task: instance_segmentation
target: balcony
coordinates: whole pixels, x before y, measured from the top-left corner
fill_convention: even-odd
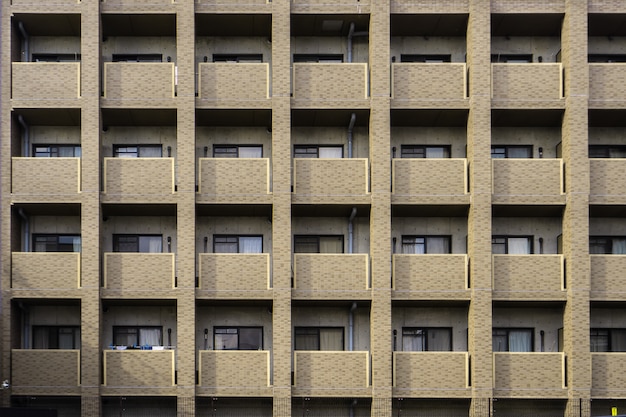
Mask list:
[[[174,158],[104,158],[104,190],[106,202],[126,202],[130,203],[153,202],[163,202],[164,198],[169,197],[173,199],[175,189],[174,180]]]
[[[60,396],[69,395],[80,395],[81,391],[80,382],[80,350],[12,349],[11,354],[11,394],[16,395],[56,395]]]
[[[11,266],[11,288],[14,290],[20,290],[43,291],[49,292],[52,290],[74,290],[79,288],[81,284],[80,271],[80,253],[71,253],[17,252],[13,252]]]
[[[243,2],[240,0],[195,0],[197,13],[201,12],[204,13],[210,12],[251,13],[249,14],[258,13],[271,13],[271,8],[272,4],[270,0],[247,0]]]
[[[594,158],[589,160],[590,166],[590,204],[626,204],[626,178],[623,173],[626,169],[626,159],[596,159]]]
[[[176,0],[102,0],[102,7],[104,11],[119,11],[123,10],[127,12],[132,10],[137,12],[150,10],[151,11],[158,11],[162,10],[167,11],[168,5],[170,9],[176,4]]]
[[[292,199],[294,203],[328,203],[332,204],[351,203],[362,203],[366,204],[370,201],[368,190],[369,185],[368,160],[363,158],[343,159],[304,159],[294,158],[293,163],[294,176],[293,181],[293,195]]]
[[[291,9],[292,13],[324,13],[328,14],[349,13],[354,13],[356,9],[360,13],[369,13],[371,0],[335,0],[334,2],[330,2],[327,0],[291,0]]]
[[[369,105],[368,94],[368,65],[364,63],[333,63],[329,64],[319,63],[293,63],[293,98],[295,102],[295,107],[325,108],[332,107],[351,108],[360,107],[364,108]]]
[[[493,298],[500,300],[565,300],[566,295],[564,285],[564,257],[560,255],[493,255]]]
[[[12,157],[12,193],[14,197],[23,198],[36,197],[39,202],[44,196],[51,201],[76,201],[79,197],[81,181],[80,176],[80,158],[46,158]]]
[[[618,63],[589,63],[589,108],[623,108],[626,100],[626,87],[623,82],[626,77],[626,64]]]
[[[563,177],[564,164],[562,159],[492,159],[493,187],[493,196],[492,200],[493,204],[526,204],[530,205],[545,204],[565,204]]]
[[[460,158],[458,159],[392,159],[392,166],[393,184],[392,191],[392,202],[404,204],[469,204],[469,198],[467,180],[467,159]]]
[[[139,292],[147,293],[172,290],[175,286],[175,255],[171,253],[104,253],[104,288],[110,296],[113,292],[119,296],[123,293],[133,292],[134,296]]]
[[[270,271],[270,254],[223,254],[205,253],[199,255],[199,294],[203,296],[232,299],[241,298],[271,298]]]
[[[163,103],[171,104],[170,100],[175,96],[175,63],[137,63],[115,62],[105,62],[104,67],[104,98],[108,101],[124,102],[124,105],[143,106],[159,106]]]
[[[411,107],[420,104],[435,107],[441,106],[446,108],[467,106],[468,102],[466,94],[467,88],[466,72],[466,63],[393,63],[392,68],[392,108]]]
[[[202,105],[207,104],[213,107],[234,107],[243,104],[250,108],[270,106],[269,77],[269,63],[200,63],[199,68],[199,99]]]
[[[199,351],[199,394],[203,395],[224,396],[257,396],[272,397],[272,390],[270,383],[270,351],[243,351],[217,350],[215,351]]]
[[[494,396],[502,398],[567,398],[567,389],[564,385],[565,355],[561,353],[522,353],[499,352],[493,353],[494,367]]]
[[[471,396],[471,391],[469,387],[469,356],[467,352],[393,352],[394,396],[425,398],[443,396],[447,398],[466,398]]]
[[[136,395],[165,394],[175,395],[175,350],[104,350],[103,355],[103,364],[104,374],[103,393],[114,395],[127,395],[131,392]]]
[[[270,170],[269,159],[265,158],[200,158],[199,163],[199,189],[198,202],[207,203],[229,203],[233,204],[250,203],[271,203],[270,182]]]
[[[12,96],[14,107],[26,107],[30,106],[43,107],[69,106],[71,101],[75,101],[80,98],[80,62],[67,62],[63,63],[49,62],[12,62]]]
[[[604,300],[626,300],[626,283],[623,278],[623,272],[626,267],[626,256],[622,255],[590,255],[591,275],[591,299]]]
[[[616,352],[608,353],[601,353],[591,352],[592,368],[592,380],[591,395],[595,398],[623,398],[626,393],[626,375],[623,371],[626,364],[626,353],[620,353]]]
[[[392,287],[392,298],[398,299],[469,299],[468,280],[468,255],[441,255],[433,254],[423,255],[397,254],[393,256],[392,274],[393,278]]]
[[[294,279],[293,298],[335,299],[356,298],[370,298],[369,285],[369,263],[367,254],[294,254]]]
[[[294,351],[293,365],[294,369],[294,385],[292,389],[292,395],[297,396],[349,397],[360,397],[372,395],[369,380],[370,371],[369,366],[369,351]]]
[[[508,63],[492,63],[492,98],[495,107],[531,107],[536,108],[540,107],[551,108],[563,106],[563,72],[561,63],[522,63],[518,64]]]
[[[424,9],[426,6],[430,10],[435,10],[439,13],[467,13],[469,9],[469,0],[450,0],[443,2],[436,0],[423,0],[419,2],[415,2],[414,0],[391,0],[390,5],[390,9],[391,13],[424,13]]]

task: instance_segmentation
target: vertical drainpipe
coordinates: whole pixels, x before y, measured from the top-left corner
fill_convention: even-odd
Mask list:
[[[30,231],[29,220],[28,216],[24,213],[23,209],[20,208],[18,211],[19,216],[23,219],[24,225],[24,234],[22,244],[22,250],[25,252],[29,252],[30,247],[29,244],[29,239]]]
[[[24,40],[24,57],[23,62],[29,62],[30,60],[29,36],[25,29],[23,24],[22,22],[18,22],[18,29]]]
[[[348,128],[347,138],[348,142],[348,158],[352,158],[353,152],[353,131],[356,120],[356,114],[352,112]]]
[[[354,345],[354,311],[357,307],[357,303],[353,302],[349,312],[349,333],[348,338],[349,340],[348,351],[353,351]]]
[[[353,207],[349,218],[348,229],[348,254],[352,254],[353,252],[353,239],[354,241],[353,232],[353,221],[357,213],[357,211],[356,207]]]
[[[352,42],[354,34],[355,26],[354,22],[350,23],[349,31],[347,39],[347,62],[350,63],[352,62]]]
[[[22,116],[23,115],[18,115],[18,121],[21,126],[22,126],[23,132],[23,140],[22,157],[26,157],[30,156],[30,134],[29,127],[24,120]]]

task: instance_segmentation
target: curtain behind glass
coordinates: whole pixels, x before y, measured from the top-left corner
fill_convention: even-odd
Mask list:
[[[448,150],[447,148],[430,147],[426,147],[426,158],[447,158],[449,157]]]
[[[34,328],[33,331],[33,349],[49,349],[49,329],[45,328]]]
[[[332,328],[330,329],[320,329],[320,350],[327,351],[343,351],[343,328]]]
[[[343,236],[332,236],[330,237],[320,237],[320,253],[343,253]]]
[[[611,352],[626,352],[626,329],[612,329],[611,332]]]
[[[427,237],[427,249],[429,254],[446,254],[450,253],[450,239],[447,237]]]
[[[427,344],[428,351],[451,351],[451,333],[450,329],[428,329],[427,332],[428,337],[427,341],[428,345]]]
[[[425,243],[423,238],[403,238],[402,243],[402,254],[425,254]]]
[[[524,147],[512,147],[507,149],[508,151],[508,157],[511,158],[530,158],[531,156],[531,149]]]
[[[139,149],[140,157],[159,157],[159,159],[162,155],[162,150],[160,146],[147,146],[145,147],[140,147]]]
[[[260,147],[244,146],[245,147],[240,147],[238,148],[238,152],[239,158],[261,158],[262,156],[262,148]]]
[[[402,345],[403,343],[402,351],[425,351],[425,335],[423,330],[404,330],[403,332]]]
[[[157,346],[161,345],[161,329],[155,328],[156,329],[146,328],[141,328],[139,334],[139,344],[142,346],[146,345],[153,346]]]
[[[319,340],[318,335],[316,331],[312,332],[305,330],[296,331],[295,342],[295,350],[319,350]]]
[[[318,151],[319,158],[342,158],[343,156],[343,151],[342,147],[320,147],[319,146]]]
[[[162,253],[162,236],[141,236],[139,240],[139,252],[146,253]]]
[[[615,254],[626,254],[626,239],[622,238],[613,238],[612,245],[612,253]]]
[[[531,343],[532,335],[531,331],[527,330],[509,330],[509,352],[531,352],[532,348]]]
[[[609,347],[608,338],[608,331],[604,330],[591,330],[590,345],[590,352],[607,352]]]
[[[239,253],[262,253],[262,237],[239,237]]]
[[[525,238],[508,238],[508,254],[530,254],[530,239],[523,237]]]

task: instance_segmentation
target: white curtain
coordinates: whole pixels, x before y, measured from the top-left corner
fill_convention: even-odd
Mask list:
[[[139,153],[140,151],[140,157],[161,157],[162,155],[162,151],[161,147],[153,146],[148,146],[144,147],[141,147]]]
[[[343,236],[333,236],[329,237],[320,237],[320,249],[319,253],[343,253]]]
[[[162,344],[161,339],[161,329],[155,328],[154,329],[148,328],[141,328],[139,336],[139,344],[142,346],[146,345],[153,346],[158,346]]]
[[[425,335],[423,330],[410,330],[403,332],[402,345],[403,343],[403,351],[425,351]]]
[[[251,146],[243,146],[238,148],[239,158],[262,158],[262,149],[261,147]]]
[[[403,238],[402,249],[402,254],[425,254],[425,244],[423,238],[417,238],[409,240]]]
[[[139,240],[139,252],[144,253],[162,253],[162,236],[141,236]]]
[[[319,158],[342,158],[343,156],[343,148],[341,147],[319,147],[318,150],[319,154]]]
[[[426,158],[448,158],[449,156],[446,148],[440,147],[442,148],[434,147],[427,147],[426,150]]]
[[[339,351],[343,350],[343,328],[332,328],[328,329],[320,329],[320,336],[319,350],[330,351]]]
[[[527,238],[508,238],[508,254],[530,254],[530,240]]]
[[[446,254],[450,253],[450,240],[446,237],[428,237],[427,240],[428,254]]]
[[[610,148],[609,151],[609,157],[612,158],[626,158],[626,149],[620,148]]]
[[[531,331],[527,330],[509,330],[509,352],[531,352],[532,348],[531,344],[532,336]]]
[[[622,238],[613,238],[612,245],[612,253],[615,254],[626,254],[626,239]]]
[[[72,238],[73,250],[73,252],[80,252],[81,250],[81,238],[80,236],[76,236]]]
[[[295,346],[297,350],[319,350],[319,340],[317,334],[309,333],[305,334],[301,333],[302,334],[296,334],[296,346]]]
[[[239,253],[262,253],[262,237],[239,237]]]

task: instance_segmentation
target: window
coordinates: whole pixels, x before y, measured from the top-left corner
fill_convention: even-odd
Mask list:
[[[128,146],[124,145],[114,145],[114,157],[125,158],[152,157],[162,157],[162,145],[132,145]]]
[[[626,54],[588,54],[588,63],[622,63],[626,62]]]
[[[401,54],[401,62],[406,63],[447,63],[451,62],[451,54]]]
[[[402,236],[402,254],[447,254],[451,253],[451,236]]]
[[[220,62],[243,63],[262,63],[262,54],[213,54],[213,62]]]
[[[589,145],[589,158],[626,158],[626,145]]]
[[[294,54],[293,61],[295,63],[343,63],[343,54]]]
[[[262,236],[247,236],[225,235],[214,235],[213,242],[213,253],[263,253],[263,240]]]
[[[343,146],[324,146],[310,145],[312,146],[304,145],[294,145],[294,158],[343,158]]]
[[[295,327],[295,350],[310,350],[333,351],[340,351],[344,350],[344,327]]]
[[[34,252],[81,252],[81,239],[80,235],[68,235],[46,234],[33,235],[33,244]]]
[[[80,326],[33,326],[33,349],[80,349]]]
[[[532,246],[533,238],[530,236],[492,236],[492,254],[531,254],[533,249]]]
[[[526,328],[494,328],[492,332],[492,348],[493,352],[533,352],[533,337],[534,329]]]
[[[112,54],[112,62],[163,62],[162,54]]]
[[[262,327],[214,327],[214,350],[262,350],[263,346],[263,334]]]
[[[611,237],[603,236],[591,236],[589,246],[589,254],[626,254],[626,237],[622,236]]]
[[[314,236],[302,235],[296,235],[294,238],[294,253],[343,253],[344,238],[343,235]]]
[[[262,158],[262,151],[263,149],[261,145],[213,145],[213,158]]]
[[[534,60],[532,54],[491,54],[491,63],[530,63]]]
[[[162,253],[162,235],[113,235],[113,252],[129,252],[152,253]]]
[[[81,58],[81,54],[77,53],[72,54],[72,53],[55,54],[43,53],[37,54],[32,54],[32,62],[80,62]]]
[[[113,326],[113,345],[118,346],[138,347],[139,346],[162,346],[162,326]]]
[[[591,352],[626,352],[626,329],[602,329],[592,328],[590,331],[590,348]]]
[[[532,158],[533,150],[531,145],[494,145],[491,149],[491,158]]]
[[[450,158],[450,146],[441,146],[419,145],[401,145],[401,158]]]
[[[452,328],[424,328],[404,327],[402,330],[402,351],[452,351]]]
[[[81,157],[81,145],[48,145],[38,144],[33,146],[33,153],[32,153],[34,157]]]

